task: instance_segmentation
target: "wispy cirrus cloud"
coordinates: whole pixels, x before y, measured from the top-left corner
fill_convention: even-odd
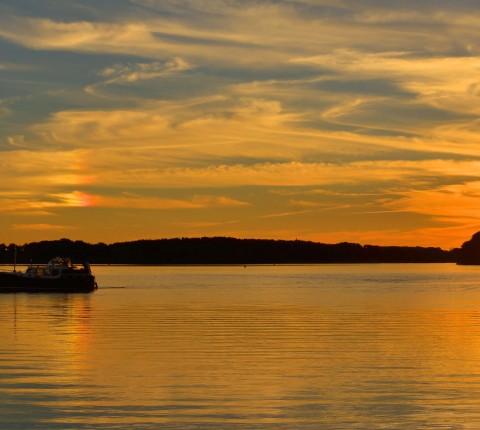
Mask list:
[[[114,52],[133,53],[134,47],[139,46],[149,47],[154,43],[154,39],[146,27],[139,24],[129,24],[97,23],[84,21],[76,22],[59,22],[49,19],[21,17],[9,17],[9,20],[3,19],[0,31],[0,36],[17,44],[36,50],[66,50],[92,52]]]
[[[133,83],[139,81],[154,79],[170,75],[192,69],[192,66],[186,61],[177,57],[169,61],[163,62],[139,63],[123,65],[121,64],[116,64],[110,67],[105,68],[99,72],[99,76],[106,78],[104,84],[123,83]]]
[[[242,33],[230,32],[220,28],[212,29],[198,27],[189,22],[177,22],[159,17],[145,21],[91,22],[87,21],[69,22],[62,22],[42,18],[10,17],[0,21],[0,37],[30,49],[42,51],[47,50],[92,53],[106,53],[155,59],[161,59],[167,57],[189,57],[209,64],[222,58],[228,58],[236,63],[253,65],[261,58],[251,51],[263,51],[265,57],[278,57],[278,53],[270,52],[261,41],[261,37],[250,35],[249,32]],[[265,60],[259,60],[265,65]]]
[[[397,94],[385,93],[348,99],[322,113],[325,118],[335,121],[346,121],[366,105],[372,111],[381,116],[381,108],[389,100],[398,105],[406,106],[405,112],[424,109],[424,114],[418,116],[428,118],[425,108],[430,107],[444,111],[451,111],[453,120],[459,120],[462,116],[471,117],[480,113],[477,102],[478,96],[480,60],[473,56],[438,57],[426,59],[407,53],[396,52],[370,53],[341,50],[330,54],[312,57],[298,58],[291,61],[334,70],[335,78],[340,80],[365,79],[377,79],[386,77],[398,87],[403,88],[410,97],[398,99]],[[417,120],[409,123],[404,122],[403,129],[415,132],[425,132],[424,126],[416,130]],[[376,125],[384,123],[383,117]],[[427,123],[429,128],[433,125]]]
[[[43,194],[32,192],[25,192],[21,193],[15,192],[6,192],[0,192],[0,212],[14,212],[19,214],[24,213],[32,213],[37,216],[52,215],[55,208],[67,208],[86,207],[91,206],[92,202],[91,196],[84,192],[78,191],[74,191],[66,193],[47,193]]]
[[[391,207],[396,209],[414,211],[418,213],[428,214],[441,221],[451,223],[458,223],[460,219],[469,224],[480,223],[480,215],[478,212],[478,203],[480,196],[480,180],[475,181],[467,181],[462,184],[455,184],[424,190],[406,190],[400,193],[402,197],[389,203],[386,207]]]
[[[137,195],[130,193],[118,196],[92,195],[90,199],[93,205],[101,207],[114,208],[129,208],[133,207],[142,209],[157,210],[180,210],[218,208],[234,207],[249,206],[248,202],[242,201],[226,196],[196,195],[188,199],[171,199],[148,196]]]
[[[75,230],[76,228],[75,226],[71,226],[59,225],[44,223],[40,223],[36,224],[14,224],[11,226],[13,230],[18,231],[29,231],[27,232],[36,231],[40,232],[49,231],[56,231],[61,232]]]
[[[193,210],[215,208],[230,208],[249,206],[248,202],[222,195],[195,195],[189,198],[181,199],[166,198],[129,193],[122,193],[118,195],[98,194],[75,190],[70,192],[45,194],[25,193],[20,194],[4,192],[0,194],[0,212],[13,212],[17,214],[21,214],[34,212],[35,216],[45,216],[52,215],[55,209],[64,208],[86,208],[90,207],[109,208],[131,208],[151,210]]]

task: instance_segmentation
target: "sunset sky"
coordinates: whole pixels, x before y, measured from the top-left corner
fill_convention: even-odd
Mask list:
[[[458,247],[480,228],[480,12],[478,0],[362,0],[2,0],[0,4],[0,243],[23,243],[47,239],[69,238],[93,243],[176,237],[227,236],[242,238],[298,239],[330,243],[345,241],[365,244]]]

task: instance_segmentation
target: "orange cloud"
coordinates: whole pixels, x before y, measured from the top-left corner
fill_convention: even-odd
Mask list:
[[[14,224],[13,226],[12,224],[12,229],[16,230],[31,231],[57,231],[70,230],[75,229],[75,227],[59,225],[47,224]]]
[[[171,60],[163,63],[157,61],[149,63],[138,63],[125,65],[117,64],[110,67],[106,68],[99,72],[99,75],[106,78],[105,84],[122,83],[130,83],[144,80],[148,80],[170,75],[176,73],[191,69],[192,67],[188,62],[180,58],[176,57]]]
[[[478,210],[478,203],[480,199],[480,181],[462,183],[429,190],[419,190],[405,191],[401,193],[405,196],[386,205],[386,206],[428,215],[437,220],[454,224],[470,224],[475,223],[480,224],[480,214]]]
[[[220,207],[236,207],[249,205],[249,203],[224,196],[218,196],[198,195],[189,200],[171,199],[167,199],[155,197],[135,196],[127,194],[125,195],[116,197],[110,196],[99,196],[101,195],[90,196],[90,199],[95,206],[104,207],[146,209],[168,210],[187,209],[200,209]]]
[[[46,215],[51,214],[50,210],[57,208],[70,207],[87,207],[92,205],[92,196],[86,193],[79,191],[74,191],[70,193],[54,193],[43,195],[38,195],[32,192],[0,192],[0,212],[25,212]]]

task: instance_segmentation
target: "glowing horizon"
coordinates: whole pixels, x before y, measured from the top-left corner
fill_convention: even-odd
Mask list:
[[[107,0],[99,4],[88,1],[82,5],[66,0],[57,9],[44,0],[28,6],[9,0],[0,5],[0,152],[0,220],[3,226],[0,243],[22,243],[66,237],[93,243],[177,237],[226,236],[241,238],[298,239],[329,243],[346,241],[364,244],[458,247],[480,228],[480,147],[479,143],[480,48],[478,30],[480,15],[469,0],[446,4],[435,2],[355,2],[334,0],[248,1],[237,4],[228,0],[197,1]]]

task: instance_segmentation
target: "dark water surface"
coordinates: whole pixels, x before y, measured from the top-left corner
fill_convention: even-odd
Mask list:
[[[480,429],[480,267],[461,267],[450,264],[422,265],[357,265],[182,267],[94,267],[100,289],[92,294],[0,294],[0,428],[11,429],[407,429]]]

